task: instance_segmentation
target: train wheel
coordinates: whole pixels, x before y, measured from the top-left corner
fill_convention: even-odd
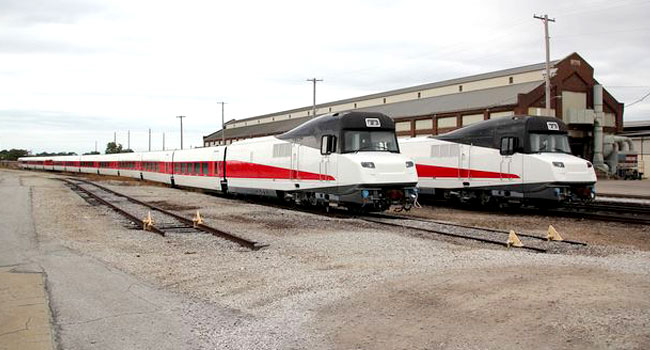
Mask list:
[[[488,206],[492,201],[492,197],[486,192],[481,192],[478,199],[479,199],[479,204],[482,206]]]

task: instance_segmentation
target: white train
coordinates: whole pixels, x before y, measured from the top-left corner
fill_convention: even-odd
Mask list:
[[[326,206],[342,206],[349,209],[367,211],[382,211],[393,206],[409,209],[417,200],[417,176],[414,164],[411,160],[399,153],[393,120],[383,114],[350,112],[330,114],[315,118],[281,135],[240,141],[230,145],[186,150],[100,155],[20,158],[20,163],[23,168],[131,177],[186,187],[193,187],[238,194],[250,194],[278,197],[298,203]]]
[[[529,116],[516,116],[485,121],[444,134],[431,137],[400,140],[400,147],[403,154],[412,158],[416,163],[421,193],[448,199],[453,197],[465,202],[475,202],[485,205],[494,202],[528,203],[532,202],[548,204],[592,200],[595,196],[596,175],[591,162],[572,155],[570,150],[566,125],[557,118]]]

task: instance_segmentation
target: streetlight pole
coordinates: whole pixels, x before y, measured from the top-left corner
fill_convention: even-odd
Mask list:
[[[222,145],[225,145],[225,125],[224,108],[224,104],[225,106],[226,102],[217,102],[217,104],[221,104],[221,108],[222,126]]]
[[[183,149],[183,118],[185,118],[185,116],[178,116],[176,117],[180,119],[180,134],[181,150]]]
[[[149,127],[148,132],[148,150],[151,151],[151,130]]]
[[[550,82],[550,50],[548,24],[548,22],[555,22],[555,19],[549,19],[546,13],[543,17],[535,15],[533,16],[535,19],[539,19],[544,22],[545,34],[545,39],[546,59],[545,66],[546,72],[545,85],[545,108],[550,111],[551,107],[551,103]]]
[[[312,115],[315,116],[316,114],[316,84],[317,82],[321,82],[324,80],[322,79],[321,79],[314,78],[310,79],[305,80],[307,81],[313,82],[313,100]]]

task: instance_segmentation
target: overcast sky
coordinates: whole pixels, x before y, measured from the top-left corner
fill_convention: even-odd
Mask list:
[[[166,134],[166,148],[180,147],[178,115],[184,115],[184,146],[202,146],[202,136],[221,128],[221,108],[216,102],[225,101],[226,120],[243,118],[311,105],[312,87],[305,79],[313,77],[325,79],[317,85],[319,103],[535,63],[544,61],[543,24],[532,15],[547,13],[557,21],[550,24],[552,60],[577,52],[595,68],[596,78],[620,101],[626,103],[625,120],[650,119],[650,98],[627,107],[650,92],[650,1],[629,0],[559,1],[404,1],[395,0],[261,1],[32,0],[0,0],[0,148],[24,148],[34,151],[64,151],[85,152],[93,150],[97,140],[101,152],[116,130],[118,142],[127,145],[127,130],[131,130],[131,149],[148,150],[147,128],[152,128],[152,149],[162,149],[162,132]]]

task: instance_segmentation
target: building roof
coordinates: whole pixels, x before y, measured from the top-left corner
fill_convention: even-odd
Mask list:
[[[452,94],[388,104],[357,109],[359,111],[383,113],[393,118],[409,117],[440,113],[446,113],[467,110],[484,109],[508,105],[512,105],[517,103],[517,95],[521,93],[528,93],[542,84],[538,81],[530,82],[480,90]]]
[[[533,64],[480,74],[437,82],[424,84],[362,96],[319,104],[316,105],[317,108],[323,108],[336,105],[355,102],[361,100],[387,97],[395,95],[446,86],[466,83],[468,82],[494,78],[498,77],[523,73],[531,71],[541,70],[545,68],[545,63]],[[310,105],[298,108],[246,118],[229,120],[226,124],[234,122],[238,122],[258,119],[293,113],[313,108]],[[561,60],[550,61],[550,65],[553,66]]]
[[[393,118],[408,117],[476,109],[484,109],[517,104],[517,95],[521,93],[528,93],[543,83],[539,81],[525,83],[515,84],[499,87],[425,98],[357,109],[354,111],[367,112],[377,112],[385,114]],[[271,123],[264,123],[229,129],[226,129],[226,137],[231,138],[242,138],[265,135],[276,134],[287,131],[314,117],[309,117],[283,120]],[[217,141],[221,139],[221,130],[204,137],[204,142]]]

